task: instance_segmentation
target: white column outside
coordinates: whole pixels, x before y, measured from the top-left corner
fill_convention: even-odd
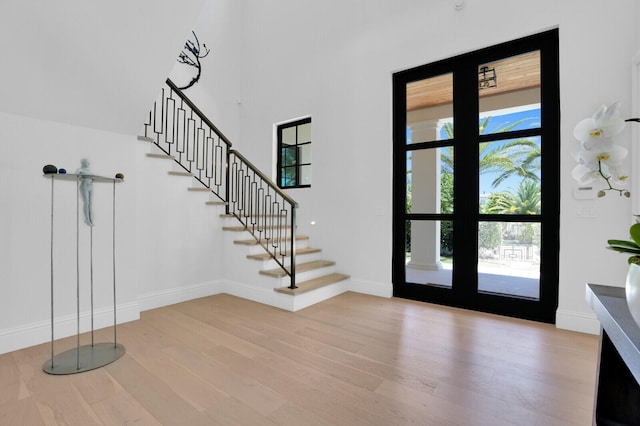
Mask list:
[[[412,213],[440,213],[440,149],[425,149],[423,150],[412,151]],[[411,228],[411,259],[407,265],[410,268],[425,270],[442,270],[440,259],[440,221],[412,221]],[[410,124],[413,142],[437,140],[437,119]]]

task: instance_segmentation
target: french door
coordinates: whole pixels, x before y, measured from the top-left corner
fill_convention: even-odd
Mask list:
[[[394,207],[393,232],[393,283],[396,296],[554,323],[558,297],[559,204],[559,108],[558,31],[554,30],[393,74]]]

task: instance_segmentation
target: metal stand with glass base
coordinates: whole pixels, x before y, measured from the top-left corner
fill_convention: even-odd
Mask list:
[[[60,375],[73,374],[91,370],[107,365],[121,357],[125,352],[125,347],[117,343],[116,322],[116,272],[115,249],[115,184],[122,181],[122,179],[97,176],[93,175],[63,174],[48,174],[44,177],[51,179],[51,283],[50,288],[51,296],[51,359],[43,364],[43,370],[49,374]],[[79,208],[79,187],[82,179],[89,179],[97,183],[112,183],[113,189],[113,210],[112,214],[113,226],[112,234],[113,274],[113,342],[99,343],[94,342],[93,270],[93,229],[91,226],[90,241],[90,268],[91,274],[90,278],[91,302],[91,345],[80,346],[80,284],[79,261],[79,229],[80,225]],[[54,229],[54,184],[56,180],[75,181],[77,186],[76,197],[76,294],[77,322],[76,347],[54,356]]]

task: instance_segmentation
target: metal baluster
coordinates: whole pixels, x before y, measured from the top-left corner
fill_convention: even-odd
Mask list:
[[[290,286],[289,288],[293,289],[297,288],[296,281],[296,261],[295,263],[296,255],[296,208],[293,204],[291,207],[291,241],[290,274]]]

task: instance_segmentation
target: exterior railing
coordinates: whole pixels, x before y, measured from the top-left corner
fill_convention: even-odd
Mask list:
[[[186,96],[172,81],[168,79],[144,124],[144,136],[151,138],[158,148],[167,154],[173,156],[178,164],[220,199],[226,202],[226,212],[236,217],[290,278],[290,288],[296,288],[295,271],[296,227],[296,213],[297,203],[287,195],[243,156],[231,148],[232,144],[224,135]]]

